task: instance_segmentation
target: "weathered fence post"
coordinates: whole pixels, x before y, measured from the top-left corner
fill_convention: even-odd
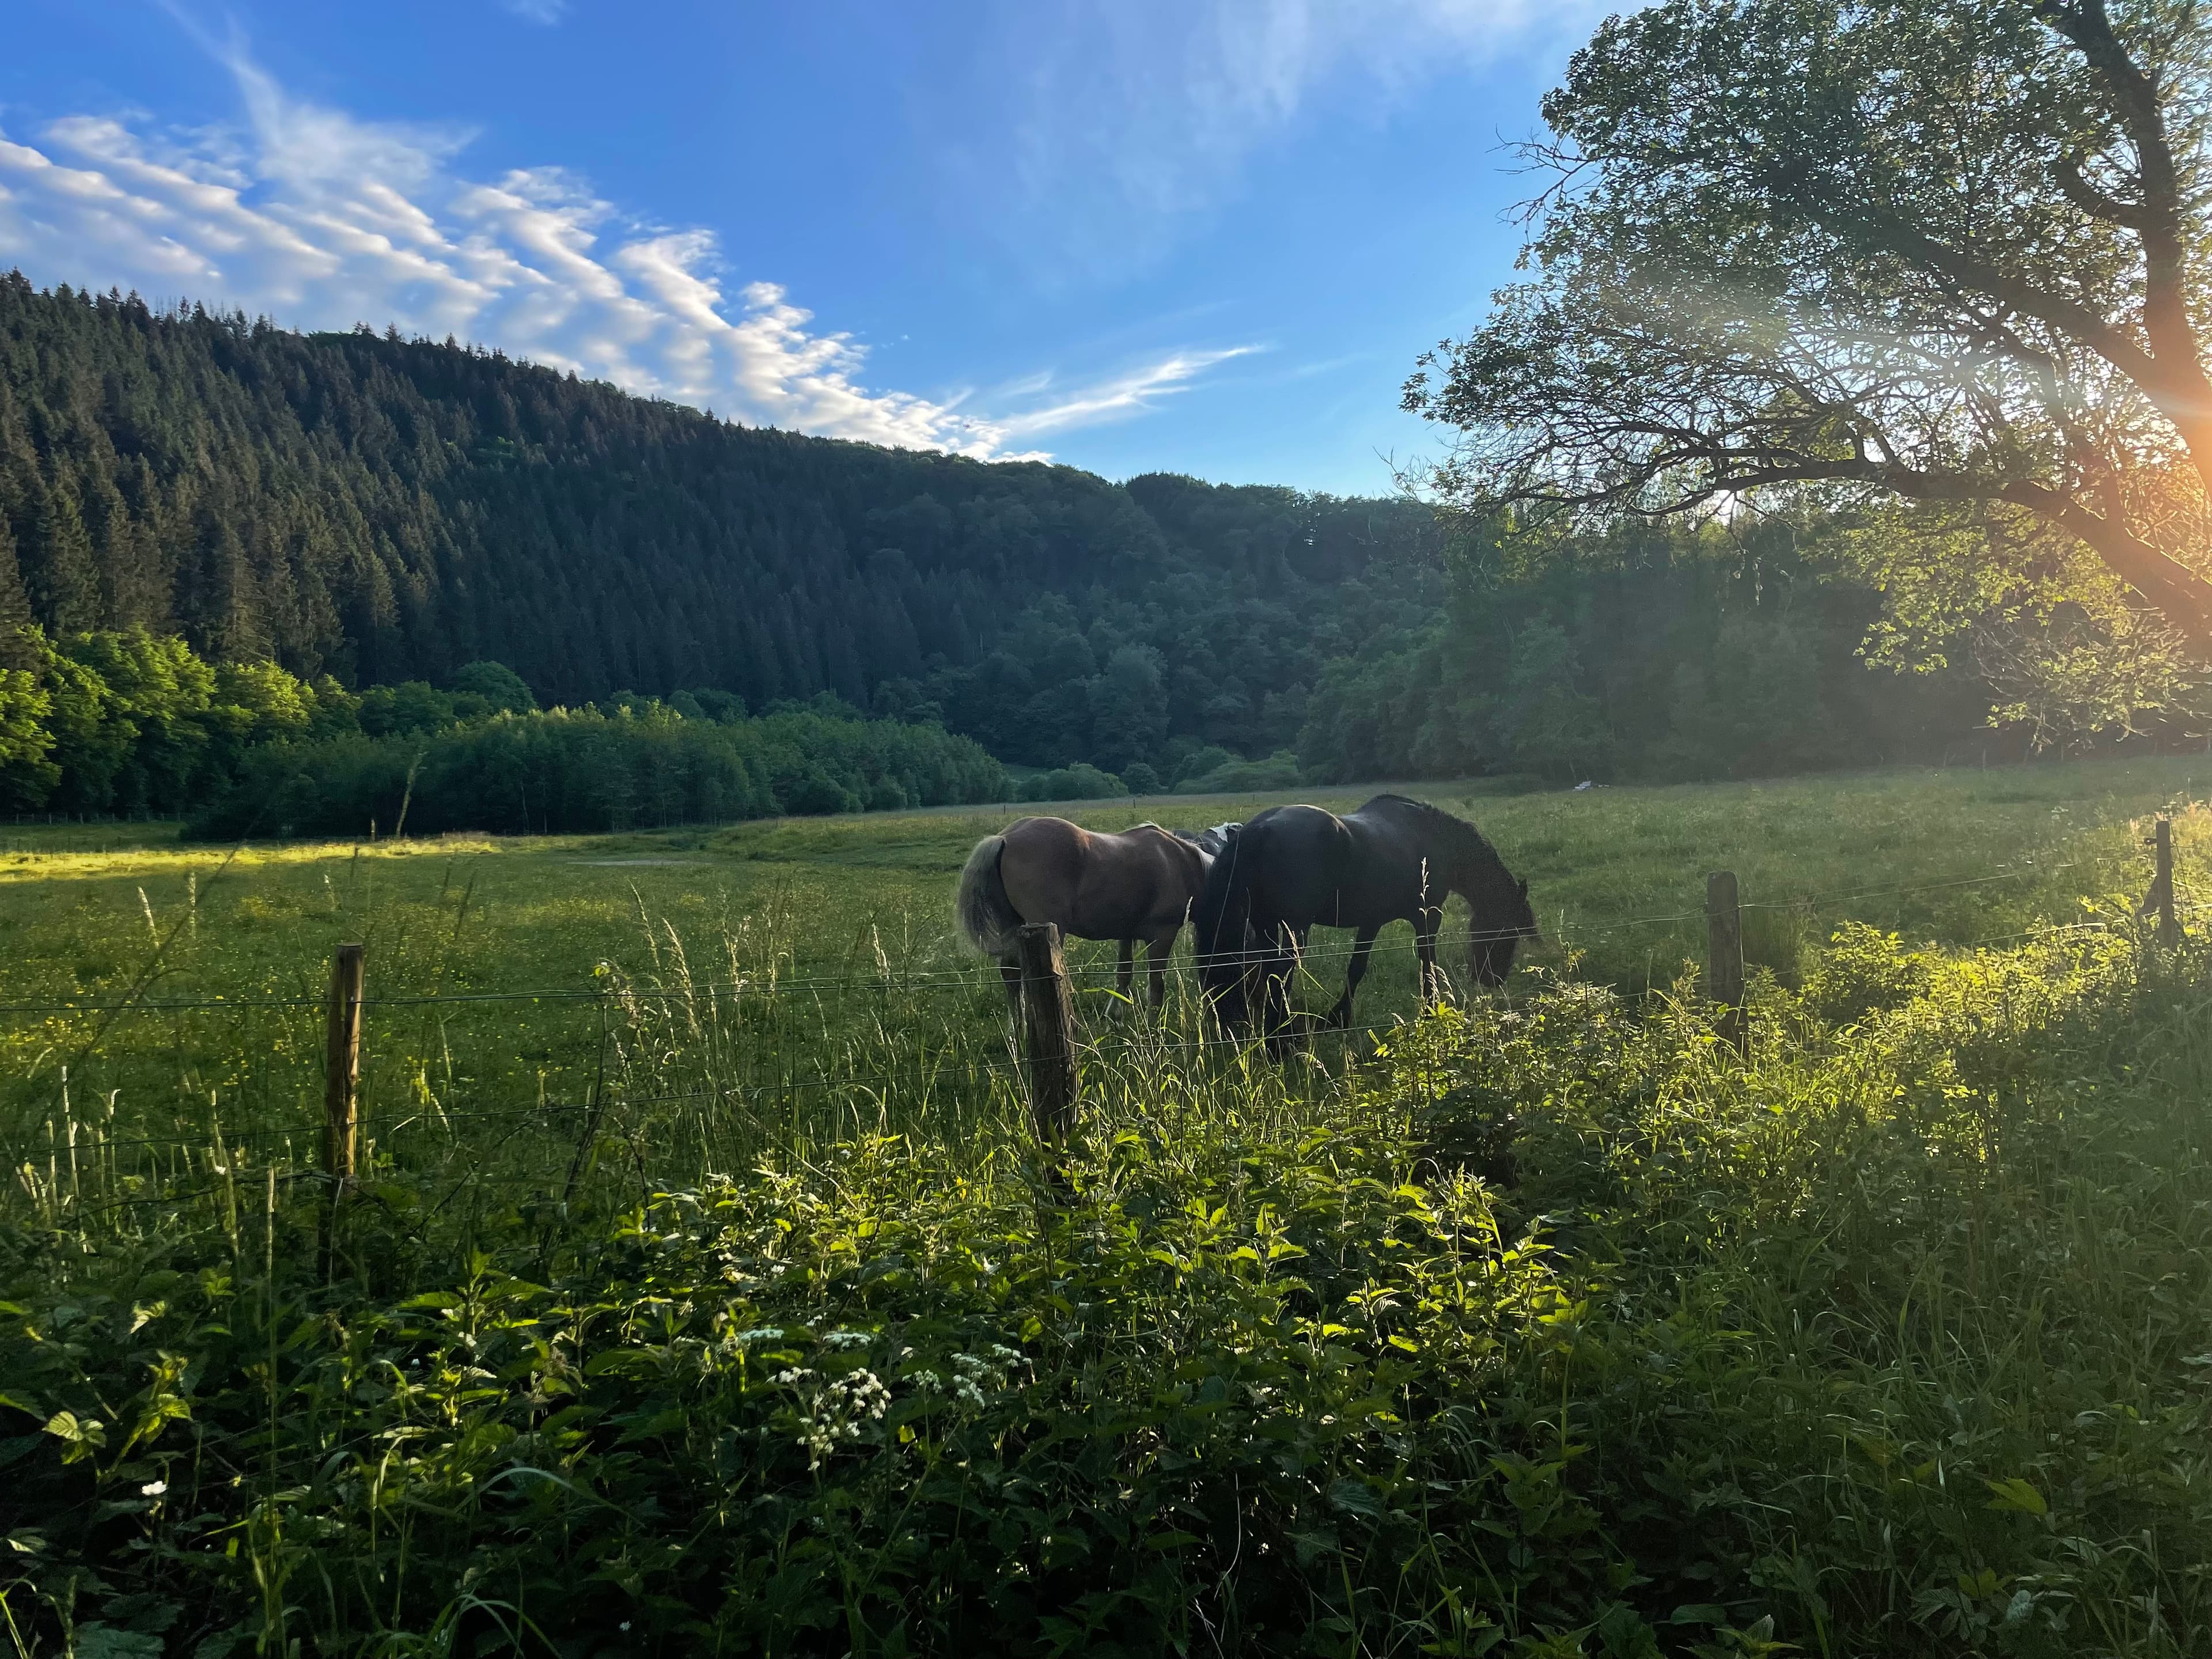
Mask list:
[[[1073,997],[1065,970],[1058,927],[1046,923],[1021,926],[1018,933],[1030,1108],[1040,1144],[1055,1149],[1064,1145],[1074,1125],[1077,1094]]]
[[[335,952],[326,1019],[326,1068],[325,1170],[339,1189],[354,1178],[357,1132],[356,1115],[360,1036],[364,974],[365,945],[359,944],[340,944]]]
[[[2167,816],[2161,814],[2154,821],[2152,843],[2155,860],[2154,881],[2138,914],[2146,915],[2157,911],[2159,939],[2161,945],[2171,947],[2180,937],[2173,890],[2172,823]]]
[[[1709,933],[1706,986],[1708,999],[1719,1009],[1718,1027],[1720,1034],[1741,1055],[1748,1055],[1748,1033],[1743,1007],[1744,972],[1737,878],[1733,872],[1721,871],[1709,875],[1706,909]]]

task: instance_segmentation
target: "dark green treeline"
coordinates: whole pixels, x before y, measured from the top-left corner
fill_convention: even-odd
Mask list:
[[[1004,769],[979,745],[935,724],[868,719],[829,696],[750,717],[741,700],[714,690],[542,711],[522,680],[495,662],[465,665],[444,690],[415,680],[354,694],[327,674],[307,683],[269,661],[205,662],[181,640],[137,629],[77,634],[57,644],[30,627],[9,638],[31,666],[0,669],[0,814],[58,812],[69,817],[190,817],[195,832],[228,839],[474,829],[503,832],[588,832],[792,813],[811,814],[1004,800],[1011,792]]]
[[[1126,489],[1069,468],[975,462],[747,428],[469,349],[367,335],[303,336],[236,318],[155,314],[134,300],[37,291],[19,276],[0,280],[0,511],[14,546],[0,554],[0,619],[34,619],[57,639],[93,629],[177,632],[211,659],[272,659],[305,678],[440,684],[471,659],[508,663],[548,704],[720,686],[760,707],[824,692],[894,714],[949,698],[963,726],[1011,759],[1051,764],[1164,744],[1170,731],[1245,750],[1292,742],[1303,714],[1294,690],[1382,621],[1415,619],[1418,580],[1353,592],[1378,562],[1432,569],[1435,532],[1420,508],[1141,478]],[[1135,720],[1097,739],[1090,708],[1123,682],[1137,686]],[[1042,652],[1063,673],[1042,686],[1030,660]]]
[[[1066,467],[971,461],[748,428],[477,349],[367,333],[305,336],[234,317],[155,313],[134,299],[34,289],[20,276],[0,278],[0,654],[22,651],[14,623],[37,623],[57,642],[96,630],[180,636],[210,662],[272,661],[307,683],[446,685],[469,662],[509,664],[544,703],[580,706],[720,689],[758,710],[830,694],[861,712],[969,735],[1005,762],[1059,769],[1089,762],[1149,788],[1296,750],[1309,777],[1436,775],[1490,771],[1703,776],[1917,757],[1975,722],[1977,689],[1961,677],[1881,684],[1853,656],[1872,599],[1802,559],[1784,574],[1725,539],[1666,536],[1529,579],[1468,578],[1425,507],[1146,475],[1119,485]]]

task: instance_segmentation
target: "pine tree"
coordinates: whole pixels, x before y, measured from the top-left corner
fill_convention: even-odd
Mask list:
[[[98,576],[75,494],[75,482],[64,466],[58,468],[51,483],[45,477],[34,477],[29,495],[27,524],[18,527],[17,562],[34,616],[52,632],[60,635],[97,627],[100,619]]]
[[[40,653],[29,632],[34,620],[17,564],[13,536],[7,518],[0,515],[0,670],[33,671],[39,665]]]

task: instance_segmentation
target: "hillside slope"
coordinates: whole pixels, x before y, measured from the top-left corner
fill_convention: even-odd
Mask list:
[[[506,663],[548,704],[732,693],[753,708],[829,694],[878,716],[947,726],[1010,763],[1052,768],[1087,761],[1150,789],[1295,747],[1309,777],[1452,776],[1504,770],[1555,778],[1748,775],[1943,757],[1981,725],[1992,694],[1964,664],[1937,675],[1869,675],[1859,647],[1881,599],[1826,555],[1826,520],[1772,518],[1751,526],[1625,526],[1534,562],[1470,537],[1452,550],[1425,507],[1146,474],[1118,484],[1070,467],[975,461],[752,428],[474,349],[368,332],[308,336],[192,309],[160,314],[134,299],[36,289],[0,276],[0,668],[35,666],[15,623],[35,622],[57,641],[100,629],[178,635],[212,662],[265,660],[353,686],[448,680],[471,661]]]
[[[983,662],[994,642],[1024,626],[1046,659],[1073,659],[1078,701],[1124,644],[1139,655],[1116,666],[1140,701],[1175,706],[1194,738],[1250,750],[1290,742],[1318,665],[1432,599],[1435,531],[1421,508],[1148,477],[1121,486],[1068,467],[971,461],[750,428],[478,350],[368,334],[303,336],[238,318],[155,313],[136,300],[35,289],[19,275],[0,283],[0,621],[34,619],[55,634],[135,625],[183,635],[211,658],[271,657],[297,672],[367,683],[443,677],[478,658],[509,663],[548,701],[714,686],[759,703],[830,691],[866,707],[884,685]],[[1017,759],[1064,760],[1097,746],[1047,711],[1042,732],[994,733]],[[1212,672],[1207,633],[1235,633],[1237,661]],[[1388,583],[1358,583],[1378,562],[1395,567]]]

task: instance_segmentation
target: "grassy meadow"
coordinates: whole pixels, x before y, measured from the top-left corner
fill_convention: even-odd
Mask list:
[[[373,1133],[478,1113],[580,1103],[602,1073],[607,988],[748,1004],[738,1042],[705,1086],[739,1086],[809,1122],[827,1102],[793,1097],[788,1085],[818,1079],[918,1078],[950,1063],[965,1078],[1007,1059],[996,976],[966,954],[950,924],[951,887],[972,843],[1023,808],[800,819],[608,837],[441,840],[232,848],[179,845],[166,826],[61,826],[0,832],[0,1120],[14,1154],[54,1113],[65,1064],[73,1107],[146,1136],[222,1123],[234,1132],[313,1133],[319,1109],[321,1003],[332,946],[348,939],[368,945],[364,1101]],[[1727,866],[1740,875],[1748,961],[1795,983],[1802,957],[1846,918],[1957,946],[2084,920],[2082,903],[2139,894],[2147,883],[2146,815],[2212,791],[2212,761],[2168,759],[1731,785],[1492,796],[1446,785],[1417,792],[1480,823],[1532,889],[1545,939],[1524,963],[1638,993],[1668,988],[1702,957],[1704,874]],[[1279,797],[1071,804],[1060,809],[1093,828],[1116,829],[1152,817],[1188,827],[1250,816]],[[1359,1003],[1362,1024],[1387,1024],[1415,1001],[1410,933],[1386,933]],[[1122,1022],[1111,946],[1077,942],[1070,951],[1082,1007],[1100,1033]],[[1305,1000],[1326,1006],[1351,936],[1317,930]],[[2185,860],[2208,823],[2185,812],[2177,830]],[[1188,938],[1178,946],[1177,994],[1188,998]],[[1370,791],[1315,795],[1342,811]],[[889,1109],[915,1112],[912,1086]]]
[[[182,845],[161,825],[0,829],[0,1631],[31,1654],[825,1652],[1809,1653],[2212,1654],[2212,1229],[2207,960],[2201,933],[2162,949],[2133,924],[2152,813],[2173,811],[2183,902],[2210,896],[2212,760],[2148,760],[1533,795],[1413,790],[1476,820],[1530,885],[1546,939],[1505,993],[1416,1020],[1410,940],[1394,929],[1361,993],[1359,1030],[1273,1064],[1218,1042],[1194,1003],[1184,945],[1164,1014],[1118,1000],[1110,946],[1077,945],[1085,1123],[1055,1174],[1030,1142],[998,980],[952,937],[950,888],[972,842],[1022,809],[796,820],[615,836],[228,848]],[[335,1205],[318,1178],[323,995],[333,945],[368,944],[362,1182]],[[1751,1059],[1717,1045],[1684,980],[1702,951],[1705,873],[1738,872],[1753,980]],[[1266,800],[1191,799],[1055,807],[1096,828],[1247,817]],[[1316,933],[1308,1003],[1332,997],[1348,935]]]

